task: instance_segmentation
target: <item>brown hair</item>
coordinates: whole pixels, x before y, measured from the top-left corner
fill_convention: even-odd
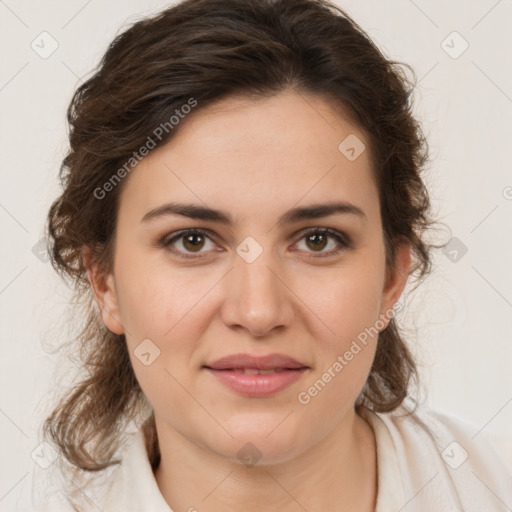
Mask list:
[[[83,308],[84,327],[73,342],[80,347],[79,358],[87,373],[60,402],[44,425],[45,435],[54,441],[72,466],[94,472],[120,462],[112,457],[122,431],[138,412],[146,410],[149,458],[155,468],[159,461],[159,453],[153,417],[131,366],[124,335],[116,335],[106,330],[89,288],[82,250],[89,247],[102,272],[106,274],[112,269],[116,214],[124,180],[100,193],[119,171],[132,158],[152,138],[157,145],[166,143],[180,127],[170,127],[169,119],[193,98],[197,103],[195,111],[233,94],[264,98],[286,90],[319,95],[350,116],[367,135],[379,193],[388,268],[393,268],[397,244],[404,240],[411,245],[415,263],[411,271],[421,281],[430,271],[430,249],[424,235],[431,224],[429,197],[420,175],[428,159],[428,148],[418,122],[411,113],[414,84],[403,70],[410,67],[387,59],[363,31],[343,10],[324,0],[186,0],[152,17],[135,23],[112,42],[95,73],[77,89],[68,110],[70,148],[59,173],[64,192],[51,206],[47,221],[53,267],[62,275],[70,279]],[[380,412],[396,409],[407,395],[411,378],[416,378],[415,363],[394,320],[380,334],[375,360],[358,402]],[[155,137],[155,128],[165,126],[160,138]]]

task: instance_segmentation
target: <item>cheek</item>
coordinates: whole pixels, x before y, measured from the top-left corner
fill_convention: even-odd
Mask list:
[[[337,291],[332,290],[332,295],[333,299],[330,304],[331,312],[334,322],[334,330],[340,334],[344,340],[355,338],[360,332],[374,324],[378,317],[380,309],[381,293],[378,280],[369,272],[357,275],[355,271],[350,273],[341,280]]]
[[[182,272],[162,263],[154,262],[133,253],[117,263],[116,271],[118,284],[117,293],[120,314],[134,371],[141,386],[152,403],[160,400],[162,390],[173,390],[173,394],[181,392],[177,382],[187,383],[190,388],[189,375],[195,362],[194,353],[209,311],[205,310],[206,302],[200,301],[206,291],[218,280],[207,274],[201,275],[189,269]]]
[[[321,372],[331,368],[331,377],[334,372],[342,377],[337,379],[338,385],[332,387],[343,387],[343,393],[349,395],[358,393],[365,380],[372,363],[378,338],[374,326],[379,317],[380,297],[375,282],[370,275],[366,280],[361,276],[352,275],[344,279],[340,279],[339,283],[333,282],[330,291],[330,300],[325,302],[324,307],[325,315],[329,320],[329,325],[334,333],[323,339]]]
[[[356,401],[368,377],[377,347],[378,335],[374,328],[379,316],[380,297],[376,283],[376,276],[369,272],[360,275],[355,271],[331,280],[326,294],[316,298],[316,310],[330,329],[323,329],[314,336],[316,347],[317,362],[314,372],[304,383],[297,397],[302,413],[312,421],[317,422],[319,431],[326,427],[319,418],[329,417],[334,422],[341,419]]]
[[[209,280],[201,277],[196,272],[186,269],[181,272],[171,267],[165,260],[152,258],[142,252],[133,251],[127,256],[118,259],[116,270],[119,284],[117,292],[119,309],[123,324],[133,339],[140,338],[149,338],[162,339],[168,336],[173,330],[192,309],[202,295]]]
[[[307,298],[307,305],[316,315],[325,327],[326,335],[321,337],[325,342],[338,348],[342,348],[364,330],[375,324],[379,317],[382,293],[383,273],[383,266],[372,261],[366,264],[362,262],[335,269],[320,276],[318,273],[309,280],[300,277],[303,296]]]
[[[317,347],[318,365],[310,384],[322,380],[316,387],[322,391],[322,397],[317,402],[318,407],[326,406],[334,400],[337,403],[350,403],[357,397],[369,373],[375,352],[378,338],[378,330],[377,323],[379,319],[384,275],[384,258],[378,259],[379,251],[376,247],[374,252],[369,251],[351,260],[351,264],[338,268],[316,281],[317,287],[308,287],[317,292],[308,294],[308,305],[320,319],[321,323],[317,322],[315,341]],[[311,390],[315,397],[316,390]]]

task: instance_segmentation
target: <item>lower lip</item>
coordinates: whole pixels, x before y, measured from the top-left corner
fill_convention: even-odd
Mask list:
[[[216,370],[209,368],[205,368],[212,374],[223,384],[234,391],[242,395],[249,397],[263,397],[271,395],[283,390],[298,380],[307,369],[307,368],[285,370],[271,374],[247,374],[233,370]]]

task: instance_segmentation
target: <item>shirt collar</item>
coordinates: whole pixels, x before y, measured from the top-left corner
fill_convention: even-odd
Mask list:
[[[116,472],[106,497],[103,512],[139,512],[143,510],[154,512],[173,512],[161,494],[148,458],[145,443],[144,433],[141,427],[134,436],[124,454],[118,471]]]

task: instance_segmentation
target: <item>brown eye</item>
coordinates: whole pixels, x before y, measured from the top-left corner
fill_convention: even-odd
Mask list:
[[[160,241],[159,245],[181,258],[185,259],[189,258],[198,258],[206,256],[213,250],[223,251],[213,241],[211,236],[207,231],[200,229],[191,229],[163,237]],[[345,235],[329,228],[315,228],[305,232],[296,245],[300,245],[304,239],[305,248],[300,248],[300,251],[308,253],[310,257],[324,257],[333,256],[339,254],[342,250],[351,248],[352,246],[349,238]]]
[[[343,234],[329,228],[315,228],[305,232],[299,242],[304,241],[305,249],[300,249],[311,255],[311,253],[317,253],[309,257],[318,257],[333,256],[339,254],[342,250],[352,248],[349,238]],[[324,250],[329,247],[330,245],[330,250]]]
[[[171,252],[182,258],[191,258],[204,256],[213,249],[215,248],[215,245],[207,232],[199,229],[191,229],[170,236],[168,235],[160,240],[160,245]]]
[[[328,241],[328,237],[324,234],[314,234],[306,236],[306,243],[308,247],[315,251],[318,250],[323,250],[326,246]]]
[[[193,233],[195,234],[190,234],[182,236],[183,246],[188,250],[192,252],[196,252],[200,250],[204,245],[204,238],[202,234]]]

